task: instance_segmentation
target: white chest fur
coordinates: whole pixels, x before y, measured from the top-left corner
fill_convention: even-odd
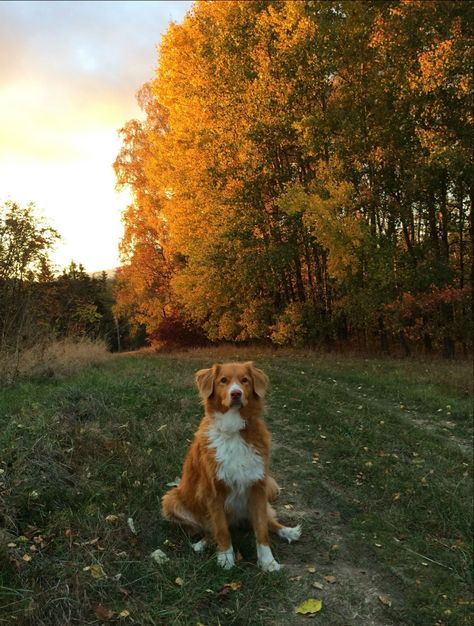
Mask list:
[[[264,463],[261,457],[241,436],[240,432],[245,426],[245,422],[241,417],[237,408],[231,408],[225,413],[216,413],[213,421],[208,430],[209,448],[214,449],[217,463],[217,477],[225,483],[230,490],[225,505],[230,517],[235,520],[247,517],[248,509],[248,496],[249,486],[264,477]]]

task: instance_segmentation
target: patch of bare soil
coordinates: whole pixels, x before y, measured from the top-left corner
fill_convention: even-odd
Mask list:
[[[461,451],[468,454],[472,453],[472,442],[473,436],[472,429],[469,429],[469,433],[467,438],[461,437],[452,433],[457,425],[456,423],[448,420],[440,420],[435,422],[433,419],[416,418],[406,414],[405,413],[404,418],[411,423],[435,435],[442,436],[445,443],[450,446],[461,449]]]
[[[355,537],[352,530],[335,505],[341,494],[332,493],[331,485],[305,484],[293,486],[285,484],[284,475],[281,470],[274,473],[284,488],[275,507],[281,522],[290,525],[301,523],[303,527],[302,536],[297,543],[286,545],[279,539],[274,540],[275,551],[280,561],[284,566],[290,579],[291,593],[288,599],[290,605],[284,615],[276,617],[271,623],[277,625],[306,623],[310,618],[295,614],[294,610],[300,603],[309,598],[322,599],[322,610],[314,616],[315,621],[328,626],[392,626],[401,622],[395,618],[396,607],[402,606],[403,598],[394,576],[373,558],[365,545]]]

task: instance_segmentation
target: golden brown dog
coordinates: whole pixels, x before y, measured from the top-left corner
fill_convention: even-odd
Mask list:
[[[250,362],[242,363],[215,364],[212,368],[197,371],[196,381],[205,409],[205,413],[185,459],[180,485],[167,492],[162,500],[162,512],[165,519],[189,526],[193,531],[204,533],[204,538],[192,546],[197,551],[203,550],[209,539],[216,543],[218,563],[227,569],[234,565],[234,555],[229,526],[248,520],[254,529],[257,545],[258,564],[264,571],[277,571],[282,566],[274,559],[269,543],[269,529],[290,543],[300,538],[301,526],[290,528],[279,523],[270,502],[278,493],[278,486],[269,475],[270,435],[261,415],[268,382],[267,376]]]

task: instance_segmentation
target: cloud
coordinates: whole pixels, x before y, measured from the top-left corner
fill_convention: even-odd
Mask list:
[[[34,2],[1,2],[0,7],[0,36],[2,43],[0,51],[0,80],[2,84],[10,80],[39,78],[61,83],[66,87],[75,85],[88,91],[94,87],[98,92],[111,90],[129,96],[131,86],[136,89],[150,77],[156,61],[155,45],[171,19],[180,21],[191,2],[143,2],[137,1],[107,2],[57,2]]]
[[[25,150],[29,141],[34,154],[43,151],[44,156],[57,154],[55,148],[46,148],[45,141],[49,135],[51,144],[66,132],[65,127],[74,127],[78,132],[85,126],[109,125],[118,128],[129,118],[138,114],[135,93],[145,81],[152,77],[156,61],[156,46],[170,19],[181,20],[190,2],[36,2],[0,2],[0,131],[3,150]],[[69,142],[63,141],[65,148]]]
[[[117,264],[117,248],[121,230],[120,214],[129,200],[127,194],[117,195],[112,167],[120,146],[117,132],[127,120],[140,114],[135,98],[136,91],[153,76],[157,60],[156,47],[170,20],[181,21],[192,2],[89,1],[75,2],[0,2],[0,194],[0,203],[9,197],[22,203],[33,201],[44,210],[45,215],[65,238],[55,258],[62,265],[72,257],[92,270],[112,267]]]

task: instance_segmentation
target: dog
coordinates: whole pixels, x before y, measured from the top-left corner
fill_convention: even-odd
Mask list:
[[[269,542],[269,530],[290,543],[299,539],[302,527],[287,527],[280,524],[270,503],[278,496],[279,488],[276,482],[269,474],[269,466],[271,438],[262,416],[268,381],[266,374],[251,362],[219,364],[196,372],[196,383],[205,408],[205,413],[186,456],[179,485],[166,493],[162,499],[162,514],[165,519],[186,526],[192,531],[203,534],[203,539],[191,545],[196,552],[201,552],[211,540],[217,547],[217,562],[225,569],[231,569],[236,562],[229,527],[250,521],[256,537],[258,565],[262,570],[271,572],[280,570],[282,566],[275,560]]]

